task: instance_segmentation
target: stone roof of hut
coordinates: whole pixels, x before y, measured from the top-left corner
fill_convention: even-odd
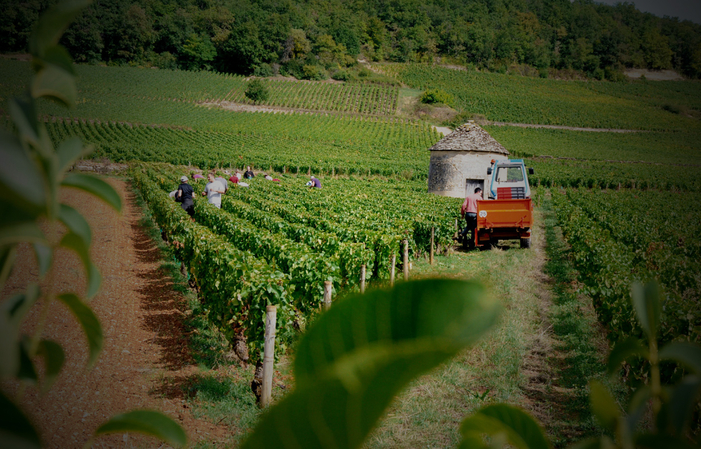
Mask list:
[[[436,150],[445,151],[463,151],[476,152],[495,153],[509,155],[509,152],[486,131],[479,126],[471,122],[469,122],[457,128],[434,145],[428,150],[432,151]]]

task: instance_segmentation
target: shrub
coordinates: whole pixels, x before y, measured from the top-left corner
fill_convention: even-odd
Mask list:
[[[301,78],[311,80],[323,80],[327,78],[326,71],[322,67],[314,65],[304,65],[302,68],[303,76]]]
[[[427,104],[436,104],[441,103],[451,106],[454,100],[452,95],[440,89],[429,89],[422,94],[421,98],[421,102]]]
[[[351,78],[350,74],[347,71],[343,70],[339,70],[332,74],[331,78],[335,80],[342,81],[349,81]]]
[[[245,96],[251,100],[255,103],[265,102],[269,97],[269,93],[268,89],[262,81],[258,79],[254,79],[248,83],[248,86],[245,92]]]
[[[265,63],[263,63],[255,67],[254,72],[254,76],[261,77],[268,77],[273,76],[274,72],[273,73],[273,69],[269,64]]]

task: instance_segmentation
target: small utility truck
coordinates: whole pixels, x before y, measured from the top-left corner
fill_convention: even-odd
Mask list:
[[[496,245],[499,240],[519,239],[521,248],[529,248],[531,243],[531,227],[533,223],[531,193],[528,180],[528,174],[533,174],[533,168],[526,169],[523,159],[510,159],[506,160],[492,160],[492,164],[487,170],[486,191],[484,196],[488,198],[477,202],[477,210],[476,227],[470,239],[467,234],[463,240],[464,247],[491,247]]]

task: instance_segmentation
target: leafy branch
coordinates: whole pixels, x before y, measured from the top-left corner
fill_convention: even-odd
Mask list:
[[[61,188],[76,188],[95,196],[117,210],[121,211],[121,199],[115,190],[103,180],[89,175],[68,172],[77,159],[93,151],[76,137],[63,141],[55,148],[43,122],[37,119],[37,100],[44,98],[69,108],[74,106],[77,95],[73,62],[67,51],[57,43],[72,20],[90,3],[86,0],[66,0],[50,8],[39,20],[29,40],[34,76],[24,97],[9,99],[8,109],[15,128],[15,134],[0,130],[0,146],[3,162],[0,166],[0,186],[5,193],[0,198],[0,287],[4,286],[12,272],[19,243],[26,242],[32,244],[39,267],[39,280],[43,288],[34,283],[27,285],[25,291],[4,299],[0,306],[0,377],[17,379],[22,383],[14,400],[0,391],[0,436],[13,447],[41,447],[41,441],[35,428],[20,408],[26,386],[39,384],[44,391],[50,388],[61,372],[65,358],[61,344],[43,337],[43,333],[52,301],[60,301],[72,312],[86,336],[88,347],[88,367],[94,366],[103,347],[103,333],[99,320],[87,301],[99,291],[101,276],[89,253],[92,235],[88,222],[77,210],[59,201]],[[114,432],[140,432],[157,437],[175,446],[183,446],[187,436],[178,424],[160,412],[140,410],[117,416],[102,425],[93,437]],[[85,298],[72,291],[54,292],[54,254],[60,247],[76,252],[84,267],[88,281]],[[41,308],[38,322],[31,335],[21,335],[22,322],[31,308],[38,303]],[[38,358],[44,360],[43,378],[39,376],[35,363]],[[47,222],[46,233],[39,226],[40,221]],[[67,230],[62,235],[58,230],[61,224]]]

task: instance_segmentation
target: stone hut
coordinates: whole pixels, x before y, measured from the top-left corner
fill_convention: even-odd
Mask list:
[[[428,184],[428,192],[444,196],[463,198],[469,193],[473,193],[476,187],[481,187],[486,196],[485,184],[487,177],[487,168],[491,165],[491,160],[507,159],[510,153],[481,127],[471,121],[457,128],[429,149],[431,151]]]

